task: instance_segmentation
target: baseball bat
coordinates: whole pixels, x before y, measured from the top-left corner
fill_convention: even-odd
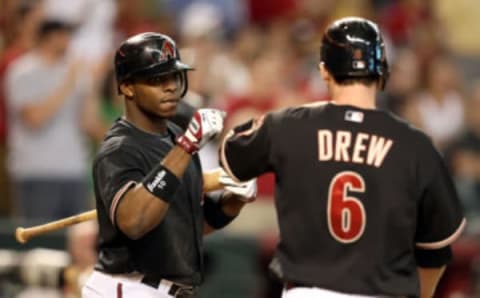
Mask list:
[[[97,218],[97,212],[95,209],[65,218],[50,222],[40,225],[34,226],[27,228],[20,227],[16,228],[15,237],[18,243],[24,244],[32,238],[51,232],[65,228],[69,226]],[[203,188],[204,192],[208,192],[223,189],[224,185],[219,182],[219,178],[222,170],[219,168],[202,174],[204,183]]]

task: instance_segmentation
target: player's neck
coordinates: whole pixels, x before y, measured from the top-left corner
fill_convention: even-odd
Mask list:
[[[354,106],[365,109],[376,109],[375,101],[376,91],[376,86],[367,86],[359,84],[353,84],[355,85],[340,86],[338,85],[332,86],[330,90],[331,94],[332,103],[339,105],[349,105]]]
[[[160,118],[146,115],[142,113],[137,113],[130,111],[127,108],[124,118],[129,122],[139,129],[144,131],[148,133],[161,135],[166,133],[167,129],[167,123],[165,119]]]

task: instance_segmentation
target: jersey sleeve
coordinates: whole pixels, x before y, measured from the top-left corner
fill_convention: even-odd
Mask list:
[[[240,181],[244,181],[249,180],[271,170],[271,164],[270,160],[272,139],[271,131],[272,121],[272,115],[268,115],[255,119],[251,120],[232,129],[225,138],[220,148],[220,161],[222,166],[230,176]]]
[[[146,170],[143,166],[143,160],[131,150],[118,149],[104,156],[95,163],[94,170],[94,183],[101,201],[108,213],[111,222],[115,225],[115,215],[116,209],[121,199],[129,189],[133,187],[143,179],[146,174]]]
[[[426,182],[420,191],[421,195],[418,205],[418,212],[416,238],[416,246],[421,249],[439,249],[448,246],[460,235],[464,228],[466,223],[463,213],[462,207],[452,179],[441,156],[431,143],[430,141],[427,147],[420,156],[419,165],[419,175],[418,179]]]

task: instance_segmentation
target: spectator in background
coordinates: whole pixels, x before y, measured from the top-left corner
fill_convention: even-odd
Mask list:
[[[281,19],[286,19],[294,16],[297,6],[298,1],[294,0],[266,0],[260,1],[250,0],[246,0],[248,7],[250,21],[257,24],[267,24],[273,21]]]
[[[242,94],[248,88],[251,83],[250,67],[251,63],[261,50],[262,44],[262,36],[261,32],[257,26],[250,25],[237,32],[234,39],[230,45],[230,48],[212,59],[210,75],[210,81],[212,82],[213,102],[218,104],[219,96],[222,97],[226,94]]]
[[[218,94],[225,90],[223,82],[230,81],[228,78],[224,77],[220,80],[218,74],[218,61],[222,61],[221,69],[226,69],[234,66],[228,65],[227,54],[223,45],[224,39],[224,17],[221,10],[215,5],[208,2],[194,2],[186,6],[185,9],[179,17],[179,32],[183,47],[181,50],[182,59],[187,63],[195,66],[195,71],[188,74],[189,80],[189,89],[183,100],[187,102],[196,108],[208,106],[217,106],[219,105],[211,100],[216,98]],[[203,169],[212,169],[218,167],[217,150],[216,143],[212,142],[206,144],[199,153]],[[242,81],[241,74],[237,78]],[[232,76],[239,75],[234,73]]]
[[[411,35],[411,39],[408,45],[413,51],[417,57],[417,62],[418,66],[421,71],[421,76],[420,81],[422,82],[428,79],[428,72],[431,64],[440,56],[445,56],[447,52],[445,48],[445,37],[438,29],[438,24],[430,23],[424,23],[423,25],[415,28]]]
[[[38,29],[37,42],[34,48],[11,65],[6,74],[6,90],[9,112],[9,170],[14,183],[15,202],[20,215],[30,219],[41,218],[49,220],[69,216],[84,210],[88,207],[87,200],[87,189],[88,148],[84,138],[84,133],[92,132],[97,117],[92,105],[91,86],[87,74],[83,73],[81,61],[74,61],[66,55],[72,32],[72,26],[64,22],[53,20],[45,20]]]
[[[418,0],[402,0],[398,1],[390,1],[390,3],[383,8],[379,14],[380,23],[393,42],[397,46],[404,46],[410,42],[413,32],[419,27],[431,20],[430,6],[430,1]]]
[[[100,96],[101,100],[100,105],[100,117],[103,124],[106,129],[107,129],[113,124],[116,119],[122,115],[123,109],[123,104],[121,95],[118,94],[118,90],[113,69],[107,73],[107,74],[102,84],[101,92]]]
[[[436,31],[440,31],[438,27],[441,27],[443,33],[442,38],[448,48],[453,55],[456,62],[463,72],[465,79],[469,82],[473,82],[476,78],[480,77],[480,39],[477,37],[480,36],[480,28],[479,24],[480,16],[480,11],[477,0],[431,0],[433,12],[435,16],[439,21],[439,26],[437,26]]]
[[[189,74],[189,87],[190,91],[197,93],[203,97],[207,104],[215,90],[217,83],[211,78],[212,66],[212,62],[218,55],[222,54],[224,33],[223,30],[223,16],[218,8],[212,4],[200,2],[189,5],[180,17],[181,23],[179,30],[183,48],[182,54],[189,62],[194,64],[196,71]]]
[[[469,231],[480,234],[480,80],[474,83],[471,92],[470,97],[466,105],[466,127],[452,145],[447,151],[447,157],[455,177],[456,182],[460,197],[463,202],[469,222]]]
[[[399,50],[391,66],[391,71],[389,77],[389,82],[384,92],[379,94],[379,106],[400,115],[403,113],[407,99],[413,96],[419,87],[420,75],[417,58],[412,50],[407,48]]]
[[[251,65],[251,83],[248,89],[242,94],[227,95],[224,101],[225,105],[224,108],[227,112],[227,117],[225,125],[225,133],[239,123],[242,123],[252,117],[258,117],[269,111],[276,109],[285,104],[292,103],[286,101],[282,102],[284,98],[283,96],[288,93],[282,82],[285,64],[283,62],[287,59],[279,52],[263,52]],[[258,189],[259,197],[271,199],[273,195],[274,187],[274,178],[273,174],[266,174],[258,179]]]
[[[72,36],[71,47],[72,54],[93,66],[99,63],[111,64],[112,50],[113,52],[114,32],[113,30],[115,18],[117,13],[117,5],[115,0],[77,0],[73,1],[55,0],[44,0],[47,17],[75,25],[76,29]],[[108,62],[104,62],[103,59],[108,59]]]
[[[335,4],[333,9],[330,13],[330,21],[341,17],[353,16],[357,16],[370,18],[374,17],[373,5],[371,0],[334,0]]]
[[[71,258],[71,264],[63,271],[64,287],[64,298],[81,298],[81,288],[85,283],[87,278],[92,272],[97,259],[96,241],[98,234],[98,228],[95,221],[88,221],[70,227],[67,233],[67,248]]]
[[[20,1],[17,6],[13,18],[14,24],[13,29],[15,37],[10,44],[0,55],[0,188],[2,191],[2,198],[0,201],[0,215],[8,216],[12,214],[10,187],[10,179],[7,172],[6,160],[7,158],[7,114],[4,85],[5,74],[10,64],[13,62],[27,51],[32,48],[35,40],[35,36],[39,25],[43,17],[43,5],[42,1],[36,1],[30,0],[28,1]]]
[[[425,89],[414,95],[406,107],[405,111],[405,115],[411,122],[419,127],[427,133],[433,140],[438,149],[443,151],[463,128],[464,118],[464,99],[458,90],[459,77],[456,67],[452,62],[449,57],[443,56],[438,56],[430,62],[426,75]]]
[[[118,9],[115,24],[117,36],[116,35],[117,41],[121,40],[133,35],[144,32],[158,32],[173,33],[172,25],[174,22],[168,14],[158,14],[158,10],[154,7],[150,7],[146,4],[152,3],[152,0],[139,0],[135,1],[127,0],[117,0],[116,3]],[[156,14],[158,15],[153,16],[150,14]]]
[[[455,138],[452,143],[446,150],[445,155],[451,171],[454,177],[455,185],[463,204],[468,223],[465,234],[452,248],[455,255],[454,261],[446,272],[438,294],[438,298],[447,298],[458,297],[463,298],[480,297],[480,270],[479,266],[480,256],[480,145],[480,80],[469,83],[468,97],[465,103],[465,126]],[[444,122],[449,123],[451,119],[445,118]]]
[[[1,0],[0,21],[0,54],[2,49],[10,44],[12,39],[14,38],[15,33],[14,22],[15,24],[16,12],[17,7],[19,4],[19,0]]]
[[[106,77],[111,64],[114,41],[114,24],[117,13],[117,1],[113,0],[77,0],[73,1],[57,0],[45,0],[45,5],[46,17],[75,25],[75,31],[73,32],[69,48],[69,54],[75,58],[81,60],[85,65],[85,71],[88,72],[95,89],[96,95],[100,95],[101,83]],[[99,127],[95,133],[95,138],[98,142],[102,139],[106,129]]]
[[[228,32],[235,32],[246,25],[248,9],[247,8],[247,1],[229,0],[204,0],[200,1],[194,0],[157,0],[159,8],[166,11],[169,15],[180,16],[186,11],[191,9],[199,5],[204,5],[213,6],[223,15],[224,25],[224,29]],[[177,21],[176,26],[181,27],[183,22],[181,18],[174,18],[173,21]]]

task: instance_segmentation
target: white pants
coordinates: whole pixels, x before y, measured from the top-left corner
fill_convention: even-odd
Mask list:
[[[143,276],[139,274],[119,275],[110,275],[95,271],[94,271],[88,279],[82,290],[82,298],[169,298],[174,297],[168,294],[172,283],[166,280],[161,280],[158,290],[152,287],[141,283],[141,279]]]
[[[375,296],[369,296],[361,295],[347,294],[333,291],[319,288],[311,287],[296,287],[289,289],[284,289],[282,293],[282,298],[378,298]]]

